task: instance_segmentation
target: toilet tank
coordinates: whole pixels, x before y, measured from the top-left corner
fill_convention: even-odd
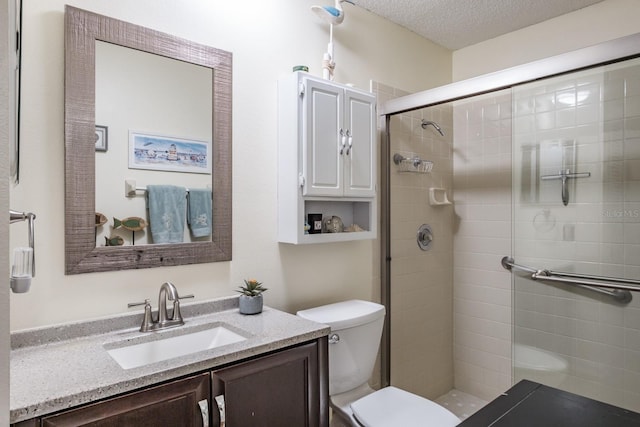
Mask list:
[[[380,343],[385,313],[384,306],[371,302],[359,300],[350,300],[309,309],[297,312],[298,316],[330,326],[331,330],[329,343],[329,395],[334,395],[354,389],[366,383],[372,374]],[[331,337],[337,334],[337,340]]]

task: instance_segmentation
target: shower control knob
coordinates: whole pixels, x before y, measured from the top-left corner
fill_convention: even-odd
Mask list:
[[[433,242],[433,232],[430,226],[426,224],[424,224],[419,227],[417,234],[417,244],[421,250],[426,251],[430,249]]]

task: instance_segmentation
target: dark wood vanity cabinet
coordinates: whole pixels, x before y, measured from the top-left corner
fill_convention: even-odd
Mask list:
[[[84,406],[54,415],[42,418],[41,427],[61,427],[90,426],[94,427],[149,426],[173,426],[196,427],[203,426],[203,417],[198,402],[202,401],[210,402],[210,378],[206,372],[189,378],[174,381],[164,385],[156,386],[97,403]]]
[[[40,418],[16,423],[13,427],[60,427],[75,426],[110,427],[161,427],[220,426],[220,414],[215,396],[224,395],[226,427],[280,427],[327,427],[329,423],[328,410],[328,355],[327,336],[316,340],[235,363],[164,384],[150,387],[123,395]],[[205,424],[201,408],[202,401],[208,402]]]
[[[282,426],[318,427],[328,425],[328,416],[326,372],[321,376],[326,362],[317,342],[313,342],[280,352],[221,369],[212,372],[212,386],[213,426],[220,426],[220,414],[217,408],[215,396],[224,395],[226,427],[253,426],[257,427]],[[319,346],[325,346],[326,337]]]

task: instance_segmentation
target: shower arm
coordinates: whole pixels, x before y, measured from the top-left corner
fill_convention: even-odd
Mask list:
[[[609,296],[621,303],[629,303],[632,299],[632,295],[630,291],[640,291],[640,281],[636,280],[628,279],[560,272],[548,270],[537,270],[531,267],[516,264],[513,258],[506,256],[501,259],[502,267],[513,272],[514,269],[531,274],[530,279],[535,280],[562,283],[571,285]]]
[[[436,122],[422,119],[421,125],[422,129],[426,129],[429,125],[433,126],[436,130],[441,136],[444,136],[444,133],[442,129]]]

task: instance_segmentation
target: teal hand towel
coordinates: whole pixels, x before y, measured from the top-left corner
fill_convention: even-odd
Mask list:
[[[196,188],[189,190],[187,209],[187,220],[193,237],[203,237],[211,235],[211,190],[207,189]]]
[[[186,206],[186,189],[183,187],[167,185],[149,185],[147,188],[147,199],[149,214],[149,219],[152,238],[154,243],[179,243],[183,242],[184,236],[184,229]]]

